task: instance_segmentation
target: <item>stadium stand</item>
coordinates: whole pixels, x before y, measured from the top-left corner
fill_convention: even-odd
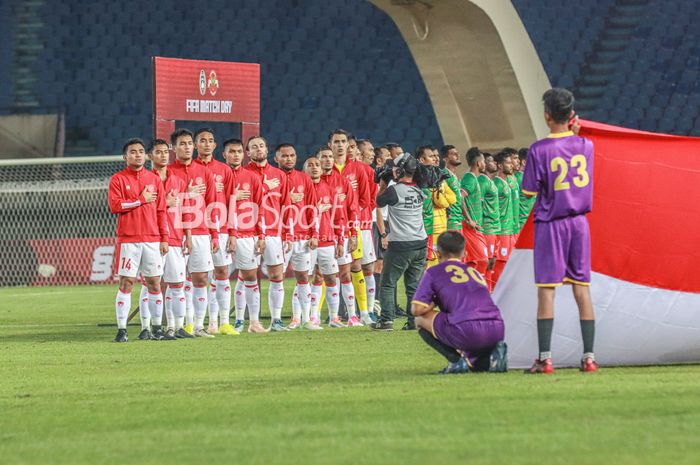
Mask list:
[[[37,9],[40,15],[34,40],[41,52],[30,68],[35,80],[31,91],[38,104],[22,109],[41,113],[55,108],[65,109],[68,145],[66,154],[117,153],[127,135],[151,135],[151,55],[261,63],[262,132],[274,143],[285,140],[299,144],[301,155],[325,140],[329,129],[338,126],[354,130],[359,138],[372,136],[376,141],[397,140],[411,148],[426,141],[441,145],[442,139],[428,95],[408,48],[391,19],[368,2],[338,0],[288,1],[217,0],[190,2],[82,2],[75,0],[56,2],[10,0],[3,3],[3,9],[13,8],[20,30],[28,10]],[[2,26],[2,54],[12,54],[12,29]],[[1,102],[17,102],[17,95],[9,88],[0,89]],[[218,131],[231,134],[231,127]]]
[[[552,84],[573,89],[578,98],[578,110],[582,117],[632,128],[678,134],[700,136],[700,50],[696,25],[700,20],[700,13],[695,0],[681,0],[671,3],[660,0],[593,0],[582,3],[552,3],[542,9],[542,3],[534,0],[512,0],[536,48]]]

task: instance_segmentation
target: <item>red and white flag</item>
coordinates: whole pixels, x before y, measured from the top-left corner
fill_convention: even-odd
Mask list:
[[[592,268],[591,291],[596,318],[595,358],[604,365],[700,362],[700,138],[682,137],[638,131],[583,120],[581,135],[592,139],[595,151],[593,211],[588,215],[591,229]],[[538,352],[536,324],[537,290],[534,284],[533,251],[533,223],[529,218],[494,292],[494,298],[504,316],[511,367],[529,367]],[[568,285],[557,288],[552,348],[555,365],[576,366],[583,352],[577,307]]]

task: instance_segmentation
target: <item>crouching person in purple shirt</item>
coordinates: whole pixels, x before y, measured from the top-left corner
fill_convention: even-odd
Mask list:
[[[478,271],[462,262],[465,240],[459,232],[449,231],[440,235],[437,243],[438,255],[440,263],[426,270],[414,296],[411,308],[419,334],[425,342],[448,360],[448,366],[438,373],[443,374],[477,371],[507,372],[507,347],[504,341],[504,324],[499,310],[492,300],[485,280]]]

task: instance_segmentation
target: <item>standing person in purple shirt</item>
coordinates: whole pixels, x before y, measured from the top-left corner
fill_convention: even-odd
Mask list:
[[[595,332],[595,319],[590,292],[590,274],[591,270],[589,225],[586,216],[592,205],[593,145],[591,141],[575,134],[571,129],[572,124],[577,133],[577,119],[574,112],[574,95],[566,89],[554,88],[547,91],[543,96],[545,120],[552,133],[546,138],[535,142],[530,148],[522,182],[522,192],[529,197],[536,196],[534,211],[534,260],[535,282],[538,289],[538,309],[537,320],[539,357],[526,373],[553,373],[551,346],[551,337],[553,325],[555,288],[563,284],[571,284],[574,296],[578,306],[583,343],[583,355],[580,369],[584,372],[595,372],[598,368],[593,352]]]
[[[415,322],[421,336],[425,342],[448,360],[448,366],[439,373],[443,374],[482,371],[503,372],[507,371],[507,347],[504,341],[504,324],[499,310],[492,300],[484,277],[474,268],[461,262],[464,254],[465,238],[457,231],[447,231],[440,235],[437,242],[437,253],[440,263],[426,270],[412,300],[411,312],[415,317]],[[439,307],[440,311],[436,311],[434,307]]]

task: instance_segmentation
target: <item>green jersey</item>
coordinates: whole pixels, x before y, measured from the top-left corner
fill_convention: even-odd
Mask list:
[[[422,191],[425,198],[423,202],[423,207],[422,211],[425,231],[428,236],[433,235],[433,223],[434,219],[433,208],[433,197],[432,199],[433,190],[425,187]]]
[[[483,216],[481,225],[483,233],[487,235],[496,235],[500,233],[501,229],[499,215],[499,204],[498,191],[495,183],[490,177],[481,173],[477,179],[479,184],[480,190],[482,197],[482,212]]]
[[[522,190],[522,184],[523,172],[519,171],[514,174],[518,182],[520,202],[519,207],[519,228],[522,229],[534,205],[536,198],[535,196],[529,197],[525,196]]]
[[[511,204],[512,226],[512,233],[517,235],[520,231],[520,186],[518,181],[515,176],[509,176],[508,178],[509,184],[511,188]]]
[[[496,176],[493,180],[496,185],[498,193],[499,209],[499,219],[501,228],[500,235],[508,235],[513,234],[513,228],[512,199],[512,190],[508,181]]]
[[[483,209],[482,204],[483,200],[479,182],[476,176],[472,172],[468,172],[462,177],[461,184],[461,188],[467,192],[466,203],[467,210],[471,219],[481,226],[483,229]]]
[[[462,231],[462,222],[464,218],[462,211],[462,198],[460,190],[460,186],[458,178],[451,171],[444,169],[443,171],[450,175],[445,181],[449,187],[455,194],[456,202],[447,208],[447,231]]]

